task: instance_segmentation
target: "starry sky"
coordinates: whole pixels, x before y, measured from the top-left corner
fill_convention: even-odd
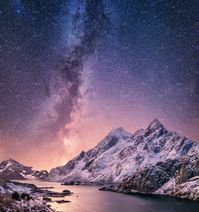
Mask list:
[[[48,168],[64,164],[82,150],[86,150],[96,145],[112,128],[123,127],[128,131],[133,133],[138,129],[146,127],[156,117],[168,128],[192,139],[199,140],[199,22],[199,1],[193,0],[95,0],[0,0],[0,160],[6,159],[10,157],[39,169]]]

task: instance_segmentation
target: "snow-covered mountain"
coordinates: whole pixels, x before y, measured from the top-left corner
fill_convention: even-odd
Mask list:
[[[48,172],[46,170],[36,171],[38,170],[33,170],[32,167],[25,166],[12,159],[10,159],[8,160],[2,161],[0,164],[0,179],[13,180],[33,179],[37,179],[44,180],[48,176]]]
[[[83,151],[76,157],[63,166],[52,169],[49,174],[49,180],[68,182],[77,181],[85,183],[119,183],[136,173],[148,166],[152,167],[156,164],[170,160],[181,160],[185,157],[199,156],[199,144],[185,137],[181,137],[176,133],[168,130],[161,124],[159,120],[156,119],[145,129],[138,130],[134,135],[127,132],[122,128],[120,128],[113,130],[94,148],[86,152]],[[168,180],[163,181],[167,182]]]

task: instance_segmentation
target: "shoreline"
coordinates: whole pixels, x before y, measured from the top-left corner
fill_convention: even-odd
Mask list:
[[[62,204],[60,203],[66,203],[70,201],[61,200],[53,201],[52,201],[51,197],[58,197],[62,198],[69,195],[73,195],[71,194],[73,193],[66,189],[61,192],[52,191],[48,190],[50,188],[45,187],[41,188],[37,186],[33,183],[28,183],[28,179],[26,183],[13,180],[12,181],[4,180],[0,180],[0,211],[4,211],[17,210],[22,211],[35,211],[52,212],[56,212],[56,210],[52,208],[50,204],[48,203],[55,202]]]

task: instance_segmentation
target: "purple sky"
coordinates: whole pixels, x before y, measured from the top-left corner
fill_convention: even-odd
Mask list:
[[[113,128],[122,126],[128,131],[133,132],[140,128],[145,128],[154,118],[158,118],[167,128],[199,141],[199,72],[198,49],[199,45],[198,36],[198,2],[193,0],[161,1],[153,2],[141,0],[107,0],[95,2],[90,0],[62,0],[58,1],[24,0],[10,0],[3,2],[0,12],[0,68],[0,160],[12,157],[29,165],[40,168],[48,168],[58,165],[63,164],[81,151],[93,147]]]

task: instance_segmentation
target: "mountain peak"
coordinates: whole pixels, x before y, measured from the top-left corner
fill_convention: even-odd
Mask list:
[[[28,167],[23,165],[17,161],[11,158],[10,158],[6,160],[5,160],[0,163],[0,166],[13,167],[19,167],[24,168],[22,167],[31,168],[33,167]]]
[[[1,162],[1,163],[9,165],[17,165],[20,163],[15,160],[11,158],[10,158],[6,160]]]
[[[149,129],[154,129],[155,130],[160,128],[164,128],[164,127],[161,122],[157,119],[155,119],[149,124],[148,129],[151,128]]]
[[[7,161],[14,163],[20,163],[15,160],[11,158],[10,157]]]
[[[125,132],[124,128],[120,127],[112,129],[110,133],[121,133]]]
[[[119,137],[129,137],[133,135],[129,133],[124,129],[125,128],[119,127],[115,129],[112,129],[110,133],[109,134],[109,135]]]
[[[145,135],[147,136],[156,131],[159,131],[160,133],[161,134],[165,132],[166,132],[166,130],[162,124],[158,119],[154,119],[149,125],[145,131]]]
[[[48,172],[44,170],[40,171],[34,170],[32,170],[32,167],[27,166],[23,165],[15,160],[11,158],[8,159],[1,162],[0,163],[0,179],[15,180],[33,179],[46,179],[48,174]]]

